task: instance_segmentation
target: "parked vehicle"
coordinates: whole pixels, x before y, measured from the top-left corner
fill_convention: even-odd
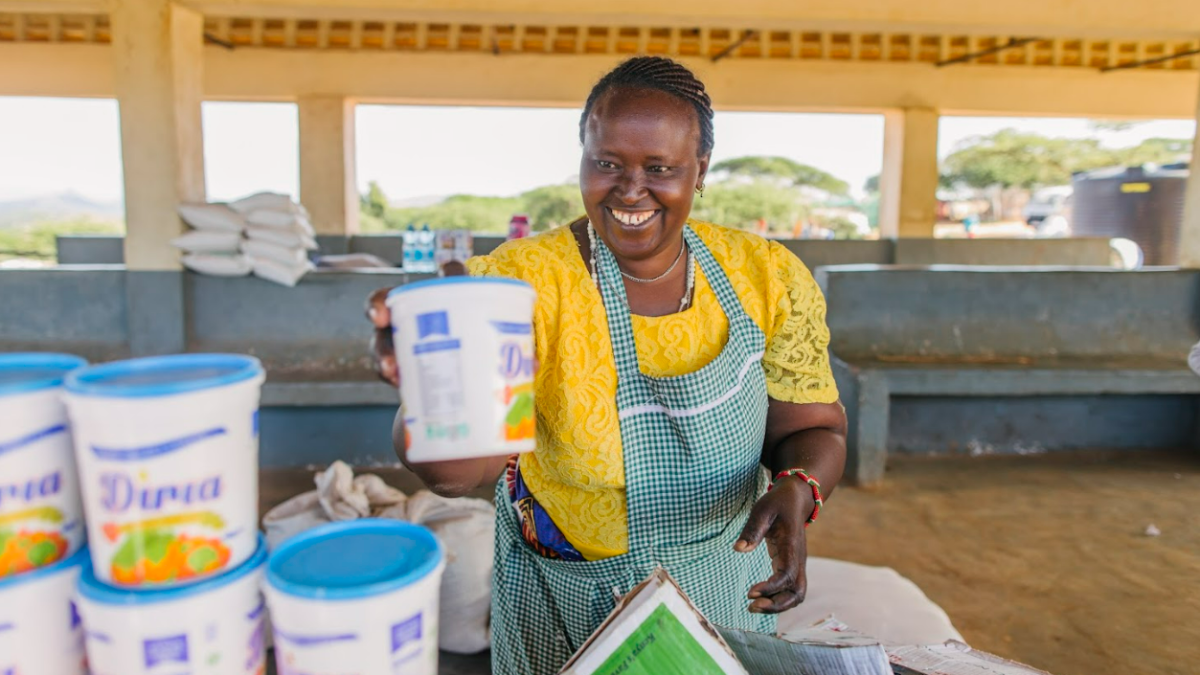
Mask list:
[[[1045,220],[1053,216],[1065,216],[1069,210],[1073,186],[1056,186],[1054,187],[1040,189],[1034,192],[1030,200],[1023,210],[1023,216],[1027,224],[1036,228]]]

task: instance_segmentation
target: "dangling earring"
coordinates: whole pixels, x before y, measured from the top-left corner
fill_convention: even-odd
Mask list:
[[[696,190],[702,200],[704,193],[704,185],[703,183],[698,186]]]

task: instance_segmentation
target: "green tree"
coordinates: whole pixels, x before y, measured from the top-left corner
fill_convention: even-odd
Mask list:
[[[766,219],[775,230],[790,231],[793,223],[806,216],[809,210],[801,194],[793,188],[782,186],[775,182],[760,179],[747,182],[727,181],[714,184],[707,188],[702,199],[695,199],[693,206],[693,217],[703,220],[728,226],[752,229],[759,219]]]
[[[947,182],[964,184],[975,188],[985,188],[994,186],[1030,188],[1070,183],[1072,172],[1106,166],[1111,160],[1111,154],[1105,151],[1096,139],[1078,139],[1048,138],[1037,134],[1005,129],[988,136],[969,139],[943,161],[943,169]]]
[[[564,184],[544,186],[522,193],[519,198],[522,203],[522,211],[528,215],[534,231],[542,231],[565,224],[585,213],[578,184],[568,183]]]
[[[773,156],[745,156],[722,161],[710,166],[710,173],[723,173],[729,176],[739,176],[775,179],[794,186],[811,186],[839,196],[849,194],[849,184],[820,169],[800,163],[788,158]]]
[[[389,207],[389,204],[385,194],[376,181],[369,181],[368,190],[366,194],[362,196],[362,211],[377,219],[382,219],[385,215]]]
[[[1094,132],[1120,132],[1127,131],[1142,123],[1141,121],[1125,120],[1101,120],[1089,120],[1088,125],[1089,129]]]
[[[1102,147],[1097,139],[1050,138],[1037,134],[1005,129],[991,135],[967,139],[943,161],[943,184],[960,184],[978,188],[999,187],[1028,189],[1071,183],[1072,173],[1106,167],[1175,162],[1191,153],[1192,142],[1180,139],[1150,139],[1137,146],[1117,149]]]
[[[1131,148],[1121,149],[1115,151],[1119,165],[1136,166],[1146,164],[1170,164],[1189,160],[1193,151],[1193,143],[1191,139],[1150,138]]]
[[[427,223],[431,229],[462,229],[482,233],[505,233],[512,214],[519,212],[522,206],[520,199],[513,197],[492,197],[468,195],[453,195],[434,205],[422,207],[390,208],[383,218],[389,230],[401,230],[412,224],[419,227]]]
[[[0,229],[0,260],[19,258],[42,260],[53,260],[56,256],[57,235],[119,235],[124,233],[124,224],[119,221],[106,221],[81,218],[68,221],[44,221]]]

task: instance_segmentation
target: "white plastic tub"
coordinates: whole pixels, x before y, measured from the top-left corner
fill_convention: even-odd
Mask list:
[[[102,583],[86,564],[79,578],[79,607],[86,630],[86,648],[92,675],[151,675],[185,673],[192,675],[262,675],[265,671],[265,605],[261,592],[262,577],[267,557],[265,539],[258,537],[258,549],[248,561],[227,573],[195,584],[150,590],[117,588]]]
[[[54,563],[70,556],[82,546],[86,535],[69,425],[61,398],[63,380],[68,373],[87,364],[83,358],[64,354],[38,353],[0,354],[0,579]]]
[[[257,544],[258,410],[263,371],[257,359],[241,355],[191,354],[117,362],[76,370],[66,379],[66,401],[74,431],[75,448],[95,574],[102,582],[130,587],[189,583],[233,569],[253,555]]]
[[[402,286],[390,291],[387,302],[392,318],[395,349],[401,375],[400,389],[408,445],[407,460],[419,462],[514,454],[535,449],[534,377],[535,359],[532,326],[535,293],[530,285],[518,280],[461,276],[430,280]]]
[[[80,571],[87,561],[87,548],[82,548],[68,558],[23,574],[0,579],[0,675],[87,675],[82,625],[73,600]]]
[[[286,541],[271,554],[264,591],[272,618],[276,661],[279,673],[353,673],[357,675],[436,675],[438,667],[438,619],[440,582],[445,563],[442,548],[432,533],[421,526],[393,520],[365,519],[320,526]]]

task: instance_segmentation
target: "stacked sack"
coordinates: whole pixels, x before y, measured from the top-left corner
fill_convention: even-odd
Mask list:
[[[313,227],[303,206],[291,200],[287,195],[272,193],[258,193],[231,203],[230,207],[244,216],[247,223],[246,238],[241,244],[241,250],[250,260],[255,275],[287,286],[294,286],[313,266],[308,257],[308,252],[318,248]]]
[[[184,221],[195,229],[171,242],[185,253],[182,262],[188,268],[204,274],[223,276],[244,276],[252,272],[257,276],[287,286],[293,286],[313,267],[306,252],[317,249],[314,230],[303,207],[284,194],[261,192],[226,204],[216,203],[180,205],[179,212]]]

